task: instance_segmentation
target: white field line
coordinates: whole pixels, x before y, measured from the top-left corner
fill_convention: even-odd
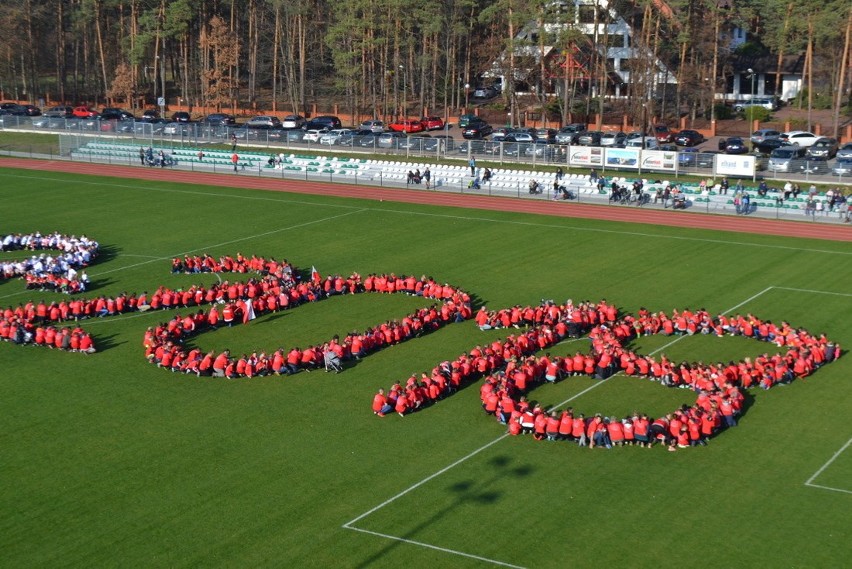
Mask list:
[[[807,289],[796,288],[779,286],[775,286],[771,288],[796,292],[831,295],[845,297],[852,297],[852,293],[844,293],[838,292]]]
[[[468,460],[508,437],[507,432],[482,446],[438,471],[430,475],[374,507],[342,525],[342,528],[373,535],[384,538],[440,551],[451,554],[473,558],[503,566],[518,567],[500,561],[489,559],[426,543],[355,527],[354,524],[362,520],[416,489]],[[556,405],[551,409],[555,410],[574,400],[607,382],[610,377],[591,386]],[[731,312],[764,294],[774,287],[769,287],[724,312]],[[689,336],[679,336],[649,354],[653,355],[660,352]]]
[[[464,216],[385,208],[360,208],[359,211],[370,211],[443,218],[455,220],[487,222],[493,224],[501,224],[599,233],[691,242],[753,247],[789,251],[852,256],[852,251],[836,251],[769,244],[762,244],[729,240],[698,238],[674,235],[659,235],[642,232],[582,227],[573,226],[569,224],[539,223],[473,216]],[[75,183],[98,186],[181,194],[232,199],[263,201],[297,204],[327,208],[351,208],[356,207],[337,204],[322,204],[283,197],[241,196],[196,191],[169,189],[143,185],[136,186],[101,182],[81,181]],[[0,172],[0,176],[55,181],[66,181],[65,179],[48,177],[11,175]]]
[[[389,539],[446,553],[460,556],[485,562],[495,565],[517,569],[525,569],[524,567],[480,556],[416,541],[405,538],[394,536],[360,528],[343,525],[345,529],[353,530],[359,532]]]
[[[845,444],[804,483],[805,486],[813,487],[828,490],[844,493],[852,494],[852,490],[824,486],[822,485],[813,484],[813,481],[825,471],[852,443],[852,437]]]
[[[191,253],[203,251],[268,236],[274,234],[303,228],[309,226],[337,219],[366,211],[365,209],[360,209],[340,214],[285,227],[280,228],[249,236],[239,238],[215,244],[207,245],[165,256],[155,257],[151,256],[148,260],[127,265],[99,272],[92,272],[90,276],[97,276],[109,274],[154,263],[160,261],[169,260],[177,256],[183,256]],[[25,290],[0,297],[0,299],[8,298],[25,294],[31,294],[31,291]]]

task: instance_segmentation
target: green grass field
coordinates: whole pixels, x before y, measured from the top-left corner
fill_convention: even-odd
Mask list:
[[[658,447],[594,450],[509,436],[480,410],[476,385],[418,414],[377,418],[369,410],[374,391],[505,334],[462,323],[370,356],[337,376],[321,372],[237,381],[174,375],[145,363],[141,346],[144,329],[168,317],[144,312],[86,323],[103,352],[89,356],[0,343],[0,565],[7,567],[674,567],[698,562],[719,567],[843,567],[852,553],[852,449],[833,456],[851,440],[852,358],[846,356],[802,382],[768,391],[753,390],[740,425],[701,448],[669,453]],[[540,298],[607,299],[626,311],[705,307],[713,313],[733,309],[823,332],[846,348],[852,346],[852,246],[843,243],[331,198],[2,169],[0,175],[1,233],[43,231],[88,234],[102,243],[103,258],[88,270],[96,295],[213,283],[217,276],[170,275],[170,257],[187,252],[273,256],[325,273],[384,272],[427,274],[462,287],[490,308],[539,302]],[[265,349],[309,343],[406,314],[424,301],[405,296],[358,296],[328,300],[194,339],[203,348]],[[566,402],[582,413],[624,414],[636,409],[657,415],[694,400],[692,393],[618,376],[604,383],[580,377],[537,389],[531,396],[549,405]],[[665,348],[672,359],[730,359],[765,351],[769,346],[736,338],[692,337]],[[25,292],[21,280],[0,282],[0,307],[55,294]],[[660,349],[672,339],[651,336],[637,343],[642,350]],[[582,341],[549,350],[565,354],[587,346]]]

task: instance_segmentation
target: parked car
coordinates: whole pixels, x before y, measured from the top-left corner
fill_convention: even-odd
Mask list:
[[[340,120],[337,116],[326,115],[322,115],[313,118],[302,127],[304,130],[313,129],[327,131],[329,130],[342,128],[342,124]]]
[[[753,147],[756,152],[765,155],[770,155],[773,150],[785,146],[793,146],[789,143],[781,138],[765,138],[762,142],[758,143]]]
[[[581,133],[586,131],[586,124],[573,123],[564,126],[559,129],[555,137],[556,144],[568,145],[571,144],[577,144]]]
[[[302,139],[305,142],[312,142],[314,143],[319,142],[320,138],[324,132],[328,132],[326,130],[322,130],[316,129],[311,128],[304,131]]]
[[[760,144],[765,140],[771,138],[779,138],[782,133],[778,131],[773,129],[760,129],[753,132],[750,139],[752,143],[756,144]]]
[[[654,126],[654,135],[656,139],[660,143],[669,143],[673,142],[674,134],[667,125],[659,124]]]
[[[734,154],[736,155],[748,153],[749,149],[743,139],[739,137],[732,137],[728,138],[723,138],[719,140],[719,150],[723,151],[727,154]]]
[[[436,116],[425,116],[427,117],[422,117],[420,121],[425,131],[426,130],[441,130],[445,128],[445,124],[444,120],[440,117]]]
[[[693,147],[706,141],[703,135],[697,131],[688,129],[684,129],[677,133],[674,138],[675,143],[680,146]]]
[[[107,120],[130,120],[135,119],[135,116],[130,112],[123,109],[107,107],[102,110],[100,114],[102,119]]]
[[[557,132],[556,129],[548,128],[541,128],[536,130],[535,135],[536,139],[540,141],[544,141],[545,143],[552,144],[556,142],[556,136]]]
[[[615,132],[605,132],[601,135],[600,146],[606,146],[617,147],[621,146],[625,143],[626,139],[626,133],[619,131]]]
[[[553,154],[554,147],[546,142],[546,140],[539,139],[533,143],[524,145],[523,153],[527,157],[545,158],[549,159]]]
[[[305,123],[305,119],[301,115],[295,114],[285,116],[281,121],[282,128],[289,129],[300,129]]]
[[[491,140],[496,142],[503,141],[505,137],[514,132],[514,129],[507,127],[500,127],[492,129]]]
[[[362,135],[358,136],[354,144],[363,148],[374,148],[378,146],[378,138],[381,133],[377,134],[369,133],[371,134]]]
[[[31,104],[17,104],[16,106],[10,109],[10,114],[20,116],[28,116],[30,117],[39,116],[43,115],[41,109]]]
[[[839,148],[836,154],[837,159],[846,158],[852,158],[852,142],[848,142]]]
[[[812,133],[805,131],[789,131],[781,134],[781,139],[793,144],[803,147],[808,147],[814,144],[820,137]]]
[[[852,157],[847,157],[843,158],[838,158],[835,163],[832,169],[832,173],[839,176],[852,176]]]
[[[173,113],[171,118],[172,122],[191,122],[192,120],[191,116],[189,112],[181,111]]]
[[[398,131],[392,131],[380,134],[377,139],[377,146],[381,148],[397,148],[399,141],[407,136],[403,133]]]
[[[805,156],[806,148],[794,145],[788,145],[777,148],[770,153],[770,158],[767,166],[769,171],[778,172],[793,172],[796,168],[795,163],[803,159]]]
[[[500,94],[500,90],[496,86],[493,85],[489,86],[479,86],[477,87],[469,93],[470,98],[475,99],[482,99],[482,100],[494,98]]]
[[[223,113],[212,113],[204,118],[203,122],[204,122],[210,125],[236,125],[236,120],[234,116],[229,114]]]
[[[504,137],[504,142],[526,143],[533,143],[536,139],[534,135],[528,132],[521,131],[519,130],[515,130]]]
[[[457,148],[458,154],[485,154],[486,150],[490,150],[494,148],[499,148],[499,145],[489,141],[471,139],[473,140],[466,140],[460,143]]]
[[[252,118],[244,124],[248,127],[254,127],[279,128],[282,126],[281,122],[277,117],[269,115],[260,115]]]
[[[99,113],[94,109],[84,106],[78,106],[73,109],[72,113],[74,117],[81,118],[89,118],[99,116]]]
[[[352,133],[352,129],[333,129],[320,136],[319,140],[318,142],[323,145],[332,145],[337,144],[341,137],[348,135]]]
[[[388,126],[390,130],[396,132],[402,132],[407,134],[421,132],[424,130],[423,124],[417,120],[403,119],[392,123]]]
[[[283,129],[281,140],[288,143],[296,143],[303,142],[303,139],[305,132],[300,129]]]
[[[642,136],[628,140],[625,144],[625,148],[643,148],[646,150],[657,150],[659,146],[658,139],[654,136]]]
[[[827,137],[821,137],[812,145],[806,148],[806,155],[811,158],[819,158],[830,159],[835,157],[838,152],[838,142],[836,139]]]
[[[462,133],[463,138],[468,139],[481,139],[490,135],[493,131],[493,127],[487,123],[480,121],[469,123]]]
[[[146,136],[162,134],[163,130],[168,123],[169,122],[165,119],[157,117],[146,121],[136,121],[134,124],[134,133],[138,135]]]
[[[73,116],[73,107],[67,106],[56,106],[49,109],[44,115],[48,117],[59,118],[69,118]]]
[[[795,171],[811,174],[828,174],[831,169],[826,158],[810,158],[806,155],[804,159],[796,161],[792,164]]]
[[[603,133],[599,131],[586,131],[581,133],[578,139],[578,144],[584,146],[601,146],[601,138]]]
[[[733,107],[736,112],[742,112],[747,108],[751,106],[757,106],[762,107],[768,110],[773,111],[778,109],[778,101],[773,97],[755,97],[748,99],[739,99],[734,102]]]
[[[385,131],[385,125],[383,121],[376,119],[370,119],[362,122],[359,127],[361,131],[368,131],[372,133],[380,134]]]
[[[159,112],[155,109],[148,109],[143,111],[141,120],[153,121],[152,120],[159,118]]]
[[[464,114],[459,117],[458,122],[458,127],[462,129],[467,127],[470,122],[477,121],[483,121],[480,117],[474,114]]]
[[[436,152],[439,148],[444,151],[450,151],[454,149],[456,143],[453,137],[445,135],[438,135],[428,139],[423,142],[423,151],[428,152]]]
[[[419,151],[421,151],[425,142],[431,138],[428,134],[419,134],[417,135],[413,135],[399,141],[398,148]]]

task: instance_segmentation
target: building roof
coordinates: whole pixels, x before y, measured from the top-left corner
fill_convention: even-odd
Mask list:
[[[730,58],[731,66],[733,73],[747,73],[750,68],[756,73],[775,74],[778,65],[777,54],[754,55],[732,54]],[[804,66],[804,54],[790,54],[782,57],[781,74],[802,74]]]

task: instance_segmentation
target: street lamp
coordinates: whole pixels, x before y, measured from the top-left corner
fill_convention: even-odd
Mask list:
[[[753,127],[754,123],[753,116],[751,110],[753,107],[753,102],[755,95],[755,73],[752,68],[748,68],[747,71],[749,75],[751,82],[751,98],[748,105],[744,108],[749,121],[749,141],[753,146],[753,141],[751,140],[753,133]]]
[[[469,82],[464,84],[465,92],[465,112],[467,112],[469,105],[469,92],[470,86]]]
[[[402,109],[403,107],[402,118],[403,120],[407,118],[408,114],[407,113],[407,74],[405,66],[399,64],[399,69],[402,70],[403,75],[402,92]]]

